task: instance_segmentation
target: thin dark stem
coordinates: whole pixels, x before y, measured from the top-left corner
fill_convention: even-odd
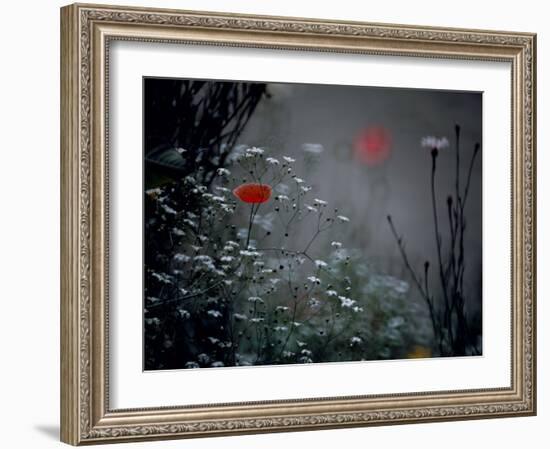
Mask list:
[[[252,204],[250,213],[248,230],[247,234],[247,238],[246,242],[245,249],[248,249],[252,227],[253,222],[254,210],[254,204]]]
[[[449,313],[450,307],[447,289],[447,284],[444,272],[444,267],[442,259],[441,236],[440,237],[435,190],[435,184],[436,162],[438,151],[435,147],[432,151],[432,160],[431,183],[431,193],[433,216],[437,251],[439,270],[439,275],[445,303],[445,312],[444,314],[445,318],[444,325],[448,330],[451,343],[453,339]]]
[[[398,245],[400,252],[402,258],[406,268],[411,276],[414,283],[418,290],[425,299],[427,297],[427,293],[423,289],[421,284],[415,272],[410,263],[402,242],[402,238],[399,236],[390,215],[387,218],[393,235]]]
[[[464,199],[462,205],[462,209],[464,209],[468,195],[471,182],[471,178],[473,170],[473,168],[477,155],[479,152],[480,147],[479,143],[476,143],[470,162],[467,179],[464,196]]]

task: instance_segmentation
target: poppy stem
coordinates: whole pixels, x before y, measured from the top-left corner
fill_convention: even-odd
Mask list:
[[[249,245],[251,233],[253,220],[254,214],[254,204],[251,205],[251,210],[249,219],[249,223],[247,235],[247,239],[245,247],[247,250]]]

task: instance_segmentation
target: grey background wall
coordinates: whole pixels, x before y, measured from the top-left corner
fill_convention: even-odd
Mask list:
[[[59,148],[59,7],[65,3],[57,0],[32,1],[3,4],[3,25],[0,29],[3,61],[0,73],[0,108],[2,128],[0,175],[2,210],[0,221],[1,337],[2,342],[0,384],[2,428],[0,438],[4,447],[61,447],[57,437],[59,408],[59,305]],[[510,448],[529,445],[541,447],[536,441],[546,434],[550,400],[546,372],[549,368],[548,346],[550,334],[544,321],[550,314],[550,309],[545,300],[550,286],[546,273],[550,268],[547,257],[550,242],[544,230],[550,226],[550,216],[545,205],[546,192],[550,189],[550,178],[544,174],[550,169],[550,158],[545,150],[550,144],[549,132],[542,125],[550,120],[550,90],[545,80],[549,75],[550,34],[547,30],[548,11],[545,3],[534,0],[515,2],[506,0],[482,2],[470,0],[454,3],[431,1],[358,2],[351,0],[320,2],[281,0],[258,1],[250,0],[136,0],[129,2],[123,0],[119,3],[147,6],[340,19],[538,32],[539,124],[539,226],[538,252],[539,266],[539,416],[532,418],[492,420],[331,431],[267,435],[128,445],[124,447],[232,448],[319,447],[395,447],[452,448],[496,446]]]

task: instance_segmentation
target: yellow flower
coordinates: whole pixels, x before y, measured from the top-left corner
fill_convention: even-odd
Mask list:
[[[407,354],[407,358],[429,358],[433,355],[430,348],[419,345],[414,345],[416,346],[413,346],[411,351]]]

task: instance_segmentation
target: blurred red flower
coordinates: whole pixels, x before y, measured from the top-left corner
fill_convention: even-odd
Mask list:
[[[354,149],[355,157],[361,162],[371,166],[378,165],[386,161],[390,156],[392,140],[390,132],[382,126],[371,126],[360,131],[357,135],[354,141]]]
[[[233,190],[233,193],[237,198],[246,203],[254,204],[263,203],[269,200],[272,192],[272,188],[268,185],[256,183],[247,183],[239,186]]]

